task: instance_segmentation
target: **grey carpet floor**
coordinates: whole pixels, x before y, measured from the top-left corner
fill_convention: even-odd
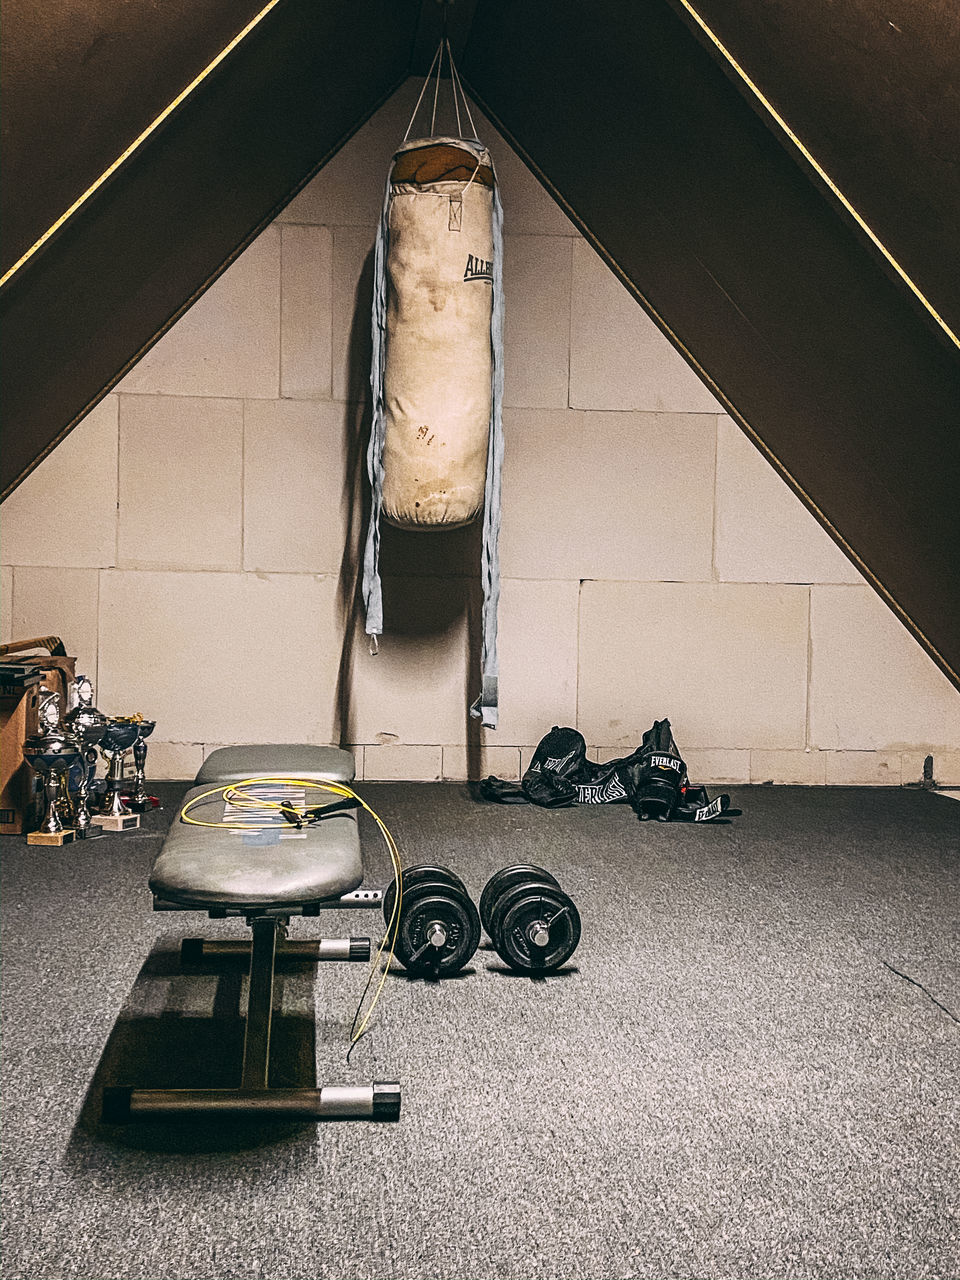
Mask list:
[[[477,804],[464,786],[367,784],[362,791],[395,832],[406,861],[447,863],[478,893],[489,874],[512,860],[547,865],[580,904],[584,938],[566,972],[536,981],[508,974],[492,950],[480,949],[464,976],[439,985],[391,974],[372,1030],[345,1064],[346,1037],[366,971],[359,965],[292,966],[277,984],[276,1079],[333,1081],[403,1080],[401,1122],[105,1128],[98,1121],[102,1084],[231,1080],[242,1032],[242,970],[225,962],[202,974],[182,972],[175,947],[183,935],[242,936],[243,926],[185,914],[151,914],[146,875],[183,788],[168,783],[144,830],[54,851],[3,837],[3,1277],[7,1280],[621,1280],[636,1277],[857,1277],[907,1279],[960,1276],[960,938],[960,803],[909,790],[742,788],[733,794],[744,814],[725,826],[640,825],[627,807],[556,811]],[[362,912],[296,921],[294,936],[375,932],[379,918]],[[386,883],[387,861],[371,825],[364,827],[369,884]]]

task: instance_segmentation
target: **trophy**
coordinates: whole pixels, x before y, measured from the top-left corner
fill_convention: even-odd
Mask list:
[[[93,704],[93,688],[88,676],[79,675],[75,683],[77,703],[64,717],[65,725],[82,743],[84,757],[80,772],[80,780],[77,790],[74,819],[78,838],[92,838],[102,834],[102,829],[93,824],[89,804],[90,786],[96,770],[97,746],[101,741],[110,721]]]
[[[123,781],[124,755],[134,743],[138,734],[140,720],[135,717],[110,718],[99,744],[100,752],[108,763],[107,785],[102,810],[98,820],[105,829],[119,831],[139,827],[140,819],[139,814],[131,812],[124,802],[122,793]]]
[[[135,766],[135,785],[132,795],[128,796],[128,804],[130,809],[137,813],[143,813],[149,806],[150,800],[145,788],[145,764],[147,753],[147,747],[145,739],[152,733],[156,726],[156,721],[141,719],[138,724],[138,732],[133,744],[133,751]]]
[[[37,733],[28,737],[22,747],[23,756],[43,780],[46,812],[38,830],[27,835],[27,843],[32,844],[60,846],[73,841],[76,835],[75,828],[65,826],[61,818],[62,798],[70,770],[83,763],[83,748],[79,739],[60,725],[60,694],[52,693],[41,701],[39,713],[40,726]]]

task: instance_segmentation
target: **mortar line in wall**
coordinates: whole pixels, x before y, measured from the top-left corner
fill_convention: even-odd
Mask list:
[[[581,583],[590,582],[613,583],[629,585],[675,585],[688,586],[713,585],[713,577],[696,578],[692,577],[675,578],[661,577],[657,578],[621,577],[607,576],[586,573],[581,578],[571,573],[564,576],[537,576],[511,573],[502,575],[504,580],[523,582],[562,582],[577,581]],[[446,577],[447,575],[428,574],[420,575],[410,573],[393,575],[405,577]],[[784,585],[776,583],[762,583],[759,585]]]
[[[119,565],[98,566],[82,565],[67,565],[55,566],[61,568],[97,568],[103,571],[150,573],[249,575],[263,575],[271,577],[306,577],[318,579],[336,578],[340,575],[337,569],[298,568],[294,569],[268,568],[254,568],[174,564],[170,563],[154,564],[132,562]],[[538,583],[561,583],[575,581],[582,585],[588,582],[645,587],[656,585],[696,587],[706,585],[715,585],[712,579],[612,578],[589,576],[578,579],[571,576],[550,578],[516,575],[506,575],[503,580]],[[468,575],[456,576],[433,574],[400,573],[389,576],[420,581],[473,581]],[[749,585],[775,586],[784,584],[762,582]],[[21,568],[46,567],[28,565]],[[746,585],[734,583],[718,585]]]
[[[308,221],[282,218],[277,220],[276,224],[282,228],[290,227],[301,228],[326,228],[332,232],[336,229],[369,231],[375,234],[379,225],[379,219],[359,221]]]
[[[576,657],[575,668],[575,728],[580,729],[580,680],[581,658],[581,607],[584,579],[580,579],[578,583],[577,613],[576,620],[576,636],[575,653]]]
[[[115,516],[113,564],[115,568],[120,559],[119,552],[120,500],[121,486],[121,421],[122,397],[119,393],[116,398],[117,406],[117,451]]]
[[[350,401],[334,401],[327,397],[282,397],[278,394],[258,395],[242,392],[216,392],[180,391],[172,392],[156,390],[141,391],[137,390],[125,390],[117,395],[118,400],[125,398],[152,398],[186,400],[204,400],[209,399],[225,403],[231,403],[244,400],[249,400],[261,403],[272,403],[283,398],[292,399],[302,403],[311,402],[327,404],[332,402],[347,405]]]
[[[22,566],[10,565],[11,574],[10,591],[10,622],[11,632],[10,639],[14,640],[13,623],[13,619],[15,616],[15,612],[17,593],[17,583],[18,571]]]
[[[283,301],[284,291],[283,287],[284,273],[284,245],[285,237],[283,224],[279,224],[279,274],[278,291],[279,295],[278,326],[278,399],[283,399],[283,335],[284,331],[283,312]]]
[[[572,382],[572,316],[575,239],[571,237],[569,250],[568,303],[567,361],[567,379],[566,406],[568,410],[572,408],[571,398]]]
[[[806,673],[805,728],[805,749],[812,749],[811,736],[811,710],[813,659],[812,624],[813,585],[808,585],[807,590],[808,601],[807,620]]]
[[[316,225],[326,232],[325,246],[326,262],[324,280],[328,293],[328,302],[324,322],[324,334],[327,346],[326,368],[325,372],[327,393],[322,399],[327,403],[335,403],[334,373],[336,337],[335,312],[336,308],[335,279],[334,225],[330,223],[321,223]],[[343,401],[344,406],[349,402]],[[374,227],[374,239],[376,234]]]
[[[240,509],[241,518],[240,539],[240,573],[246,572],[245,563],[245,538],[246,516],[245,504],[246,490],[246,398],[241,399],[241,438]]]
[[[319,570],[303,569],[299,570],[245,569],[238,567],[227,568],[216,566],[151,565],[134,563],[120,566],[101,567],[101,571],[113,571],[123,573],[134,573],[226,575],[237,575],[320,579],[336,579],[340,576],[336,570]],[[82,568],[91,566],[77,566]]]
[[[102,568],[98,568],[97,575],[96,620],[96,650],[94,668],[94,688],[99,696],[100,687],[100,674],[99,670],[100,658],[100,617]]]
[[[379,221],[312,221],[280,218],[275,224],[282,228],[290,227],[301,228],[321,228],[370,231],[375,233],[379,225]],[[579,232],[557,232],[510,230],[508,234],[512,238],[548,239],[568,240],[572,242],[583,239]]]
[[[711,569],[713,582],[719,582],[720,578],[717,561],[718,543],[719,499],[719,438],[721,427],[721,415],[717,414],[715,418],[714,447],[713,507]]]

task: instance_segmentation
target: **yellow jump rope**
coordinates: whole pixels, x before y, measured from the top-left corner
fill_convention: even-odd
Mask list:
[[[383,836],[390,858],[397,890],[386,930],[377,950],[352,1023],[347,1057],[364,1033],[382,992],[394,956],[402,902],[402,866],[397,844],[382,818],[350,787],[343,783],[284,777],[256,777],[214,787],[190,799],[181,809],[180,820],[186,824],[223,830],[249,831],[257,828],[241,821],[208,821],[190,816],[192,810],[205,801],[220,797],[236,811],[247,812],[252,816],[269,811],[278,812],[289,822],[298,827],[305,822],[322,821],[325,811],[323,807],[298,806],[279,799],[271,799],[253,791],[272,786],[319,790],[353,801],[373,818]],[[385,950],[387,958],[373,997],[361,1021],[361,1012]],[[331,816],[342,811],[337,805],[325,810]]]

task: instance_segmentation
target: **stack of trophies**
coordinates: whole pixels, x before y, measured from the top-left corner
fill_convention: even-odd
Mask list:
[[[28,844],[60,845],[101,835],[105,830],[120,831],[139,827],[141,815],[152,803],[146,791],[146,740],[155,728],[155,722],[138,715],[112,718],[100,712],[93,704],[92,682],[81,674],[71,686],[69,700],[73,705],[64,714],[59,692],[43,695],[39,707],[39,729],[23,743],[23,756],[43,781],[44,815],[37,830],[27,834]],[[131,786],[124,775],[125,757],[132,748],[135,770]],[[98,752],[107,765],[106,779],[99,783],[96,778]]]

